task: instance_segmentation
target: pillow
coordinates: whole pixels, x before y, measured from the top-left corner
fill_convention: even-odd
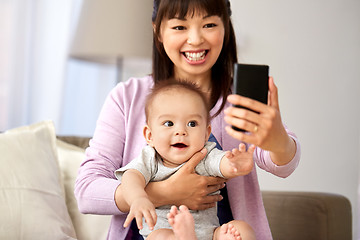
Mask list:
[[[57,158],[56,139],[54,126],[51,121],[45,121],[28,126],[20,127],[0,134],[0,214],[0,239],[76,239],[75,231],[72,224],[65,202]]]
[[[66,203],[76,231],[77,236],[79,240],[93,240],[106,239],[108,232],[110,224],[111,216],[106,215],[102,215],[82,214],[79,212],[77,202],[74,195],[74,185],[76,180],[78,168],[85,157],[85,150],[76,146],[72,145],[60,140],[57,140],[58,157],[61,171],[61,173],[65,188]]]

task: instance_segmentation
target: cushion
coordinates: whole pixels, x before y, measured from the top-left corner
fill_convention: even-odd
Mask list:
[[[69,213],[73,221],[77,236],[79,240],[93,240],[106,239],[108,231],[110,224],[111,216],[85,214],[81,214],[78,209],[77,202],[74,195],[74,186],[76,179],[78,169],[81,163],[85,157],[84,149],[78,147],[67,143],[61,140],[57,140],[57,146],[60,166],[62,178],[64,182],[65,189],[66,203],[67,204]]]
[[[64,192],[62,186],[57,158],[56,139],[54,126],[51,121],[44,121],[39,123],[10,130],[4,133],[0,134],[0,150],[1,154],[0,163],[0,174],[1,178],[0,185],[0,239],[75,239],[76,235],[65,203]]]

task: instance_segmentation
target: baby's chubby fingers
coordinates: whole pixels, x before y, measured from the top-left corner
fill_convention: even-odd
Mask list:
[[[246,152],[246,145],[244,143],[240,143],[239,146],[238,150],[241,152]]]
[[[240,143],[238,149],[233,149],[232,151],[233,155],[241,153],[246,153],[253,154],[254,150],[255,150],[256,146],[252,144],[247,148],[249,149],[247,149],[245,144],[244,143]]]
[[[232,151],[232,153],[235,157],[236,155],[241,153],[241,151],[239,151],[239,149],[234,148]]]
[[[156,224],[157,220],[157,215],[155,210],[154,210],[150,212],[152,213],[151,214],[154,221],[154,224]]]
[[[231,153],[230,151],[227,152],[225,156],[229,158],[230,159],[231,159],[238,155],[242,153],[246,153],[246,145],[244,143],[240,143],[238,148],[236,148],[232,149]]]
[[[137,214],[135,217],[138,228],[140,231],[143,227],[142,221],[143,217],[142,214]]]
[[[128,214],[123,225],[124,228],[127,228],[131,223],[134,217],[132,214]]]
[[[250,145],[247,151],[248,153],[253,154],[255,150],[256,146],[252,144],[253,145]]]
[[[151,211],[149,212],[145,212],[144,215],[145,220],[151,231],[152,230],[153,230],[157,220],[157,216],[155,212],[156,211]]]
[[[226,151],[225,156],[226,158],[230,159],[234,157],[233,151]]]

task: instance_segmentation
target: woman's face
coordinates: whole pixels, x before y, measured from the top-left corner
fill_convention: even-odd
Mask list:
[[[161,24],[160,31],[160,39],[169,58],[174,64],[174,70],[175,78],[196,80],[206,78],[210,80],[212,67],[215,63],[222,49],[225,31],[222,19],[218,16],[209,16],[196,12],[192,15],[188,15],[183,19],[176,18],[168,19],[164,19]]]

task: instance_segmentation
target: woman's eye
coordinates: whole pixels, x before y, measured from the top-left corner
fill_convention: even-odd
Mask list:
[[[167,121],[163,124],[167,127],[170,127],[174,125],[172,121]]]
[[[175,30],[183,30],[186,28],[183,26],[176,26],[172,28]]]
[[[188,124],[189,127],[196,127],[197,125],[196,121],[190,121]]]
[[[211,23],[204,25],[204,28],[212,28],[218,26],[214,23]]]

